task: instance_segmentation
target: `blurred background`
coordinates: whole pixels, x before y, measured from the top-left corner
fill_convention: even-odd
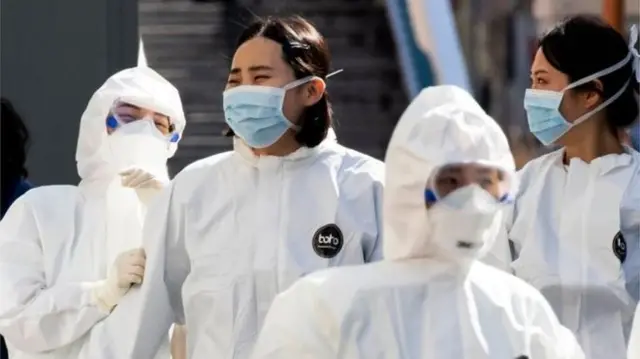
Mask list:
[[[12,101],[26,120],[32,137],[28,163],[31,181],[39,185],[58,183],[77,183],[75,152],[79,119],[89,98],[108,76],[120,69],[145,61],[177,86],[181,93],[187,115],[188,125],[177,155],[170,163],[173,174],[193,161],[231,148],[230,139],[220,136],[225,125],[220,102],[236,37],[245,25],[257,16],[299,14],[312,21],[327,38],[333,57],[333,67],[345,71],[327,81],[336,116],[336,130],[339,142],[382,159],[393,127],[407,104],[423,87],[436,84],[456,84],[472,91],[480,103],[501,125],[508,135],[519,166],[543,151],[528,131],[522,103],[524,90],[529,84],[529,68],[539,34],[565,16],[580,13],[604,14],[621,32],[640,20],[640,0],[258,0],[76,0],[54,1],[30,0],[0,0],[0,93]]]

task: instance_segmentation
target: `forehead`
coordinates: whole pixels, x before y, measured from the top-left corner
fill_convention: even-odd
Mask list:
[[[552,66],[543,53],[542,48],[538,48],[535,55],[531,68],[531,73],[539,72],[543,72],[547,73],[551,75],[557,75],[555,74],[561,75],[562,73],[558,70]]]
[[[448,165],[443,167],[438,173],[445,174],[451,174],[449,175],[457,174],[461,174],[470,172],[477,173],[484,173],[488,174],[498,171],[494,168],[484,166],[477,164],[454,164]]]
[[[142,108],[141,107],[131,104],[123,102],[121,102],[116,104],[115,109],[117,110],[130,111],[134,111],[139,110]]]
[[[119,102],[121,103],[116,104],[115,109],[118,113],[141,114],[152,114],[161,116],[168,117],[168,116],[162,113],[146,108],[138,106],[129,103],[123,102]]]
[[[532,64],[532,69],[542,69],[546,70],[552,66],[550,64],[544,55],[542,48],[538,48],[535,54]]]
[[[252,67],[269,67],[278,70],[285,69],[287,66],[282,56],[282,46],[275,41],[262,37],[255,37],[242,44],[235,52],[232,62],[232,69],[246,70]]]

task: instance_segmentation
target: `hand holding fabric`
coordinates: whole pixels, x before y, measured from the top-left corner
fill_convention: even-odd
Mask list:
[[[109,272],[106,280],[98,282],[98,284],[94,289],[92,295],[95,304],[103,310],[109,312],[117,305],[119,301],[130,289],[135,284],[141,284],[143,280],[146,261],[146,256],[143,248],[138,248],[133,250],[125,251],[118,255]]]
[[[121,182],[124,187],[139,189],[163,189],[169,180],[162,179],[147,171],[139,168],[131,168],[119,173],[121,177],[122,182]]]
[[[140,168],[131,168],[120,173],[122,186],[135,189],[139,199],[145,204],[149,204],[152,198],[156,196],[169,182],[168,178],[162,178]]]

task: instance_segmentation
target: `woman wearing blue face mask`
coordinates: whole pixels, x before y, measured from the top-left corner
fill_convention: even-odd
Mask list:
[[[314,27],[300,17],[266,19],[250,25],[241,35],[232,62],[226,89],[222,97],[226,122],[234,133],[234,151],[216,155],[193,164],[180,173],[174,180],[171,188],[148,215],[145,236],[147,261],[145,281],[140,290],[138,300],[120,304],[117,310],[127,314],[131,328],[137,334],[132,350],[122,345],[124,352],[113,354],[119,358],[149,358],[155,353],[159,339],[174,321],[186,323],[188,355],[192,358],[244,359],[249,357],[265,316],[274,297],[302,276],[323,268],[376,261],[381,255],[381,232],[380,228],[383,163],[340,145],[328,135],[332,119],[325,81],[330,72],[330,62],[327,43]]]
[[[640,153],[622,145],[620,135],[638,116],[638,105],[635,95],[638,89],[637,76],[638,53],[633,47],[638,34],[632,30],[632,41],[629,45],[618,32],[597,17],[576,16],[563,21],[542,38],[531,69],[532,87],[526,91],[524,103],[531,132],[545,145],[560,145],[561,149],[533,160],[520,171],[521,191],[516,200],[506,233],[512,243],[516,258],[512,265],[515,274],[540,290],[551,304],[563,325],[572,330],[589,358],[625,358],[626,344],[635,306],[640,295]]]

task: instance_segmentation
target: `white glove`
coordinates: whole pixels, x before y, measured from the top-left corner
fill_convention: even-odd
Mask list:
[[[169,178],[159,178],[149,172],[139,168],[132,168],[119,173],[121,177],[121,182],[124,187],[134,188],[138,197],[143,203],[148,205],[153,197],[155,197],[169,182]]]
[[[108,273],[106,280],[99,282],[92,292],[92,298],[95,304],[103,310],[109,312],[117,305],[119,301],[130,289],[134,284],[141,284],[143,280],[146,260],[145,252],[142,248],[138,248],[120,253],[117,257]]]
[[[138,168],[130,168],[118,174],[121,176],[121,182],[124,187],[139,189],[143,188],[146,189],[161,189],[165,187],[168,182],[168,179],[163,179],[159,178],[145,170]]]

